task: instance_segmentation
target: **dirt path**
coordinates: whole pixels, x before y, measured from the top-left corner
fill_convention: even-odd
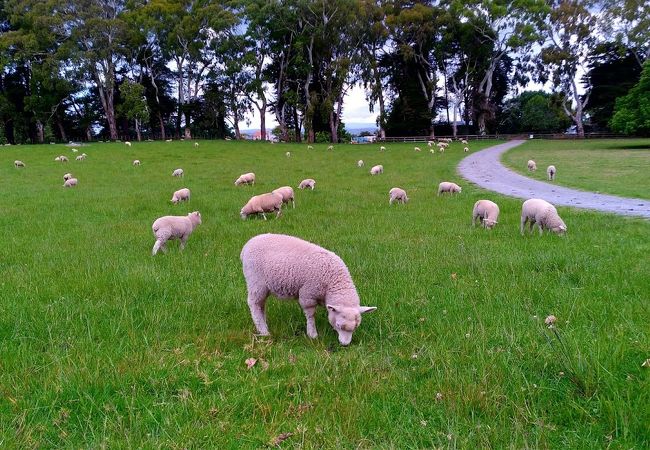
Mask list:
[[[502,165],[500,161],[501,154],[525,142],[521,140],[515,140],[494,146],[472,154],[461,161],[457,169],[461,176],[471,182],[483,188],[508,196],[526,199],[533,198],[542,198],[557,206],[559,205],[594,210],[628,216],[637,216],[650,219],[650,200],[628,198],[582,191],[535,180],[518,174]]]

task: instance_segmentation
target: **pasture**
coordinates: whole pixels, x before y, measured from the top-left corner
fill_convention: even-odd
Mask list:
[[[650,368],[641,366],[650,356],[649,298],[650,294],[650,222],[560,207],[558,211],[568,226],[568,236],[518,234],[521,201],[485,192],[459,179],[455,167],[464,154],[458,142],[443,154],[415,153],[412,144],[390,144],[383,154],[377,145],[338,145],[329,153],[323,143],[310,150],[304,145],[212,141],[174,143],[88,144],[86,162],[55,163],[55,155],[75,155],[62,145],[0,147],[0,230],[0,448],[259,448],[264,446],[290,448],[645,448],[650,445]],[[305,336],[305,319],[297,303],[270,299],[266,307],[271,338],[254,338],[239,257],[240,249],[250,237],[267,232],[292,234],[336,252],[347,263],[363,304],[379,307],[365,316],[349,347],[340,347],[322,309],[317,312],[318,340]],[[239,211],[250,197],[287,184],[295,188],[303,178],[315,178],[315,191],[296,191],[296,209],[285,209],[280,218],[240,220]],[[198,209],[204,218],[181,254],[174,241],[167,254],[151,257],[153,220],[168,213],[182,215]],[[472,205],[483,197],[497,202],[502,210],[498,225],[492,231],[471,227]],[[460,196],[435,196],[439,181],[455,181],[464,188]],[[396,185],[405,189],[411,199],[407,205],[388,205],[388,190]],[[192,190],[191,203],[170,204],[171,193],[184,186]],[[256,185],[235,187],[234,179],[249,170],[257,174]],[[62,175],[71,171],[79,180],[79,187],[64,190]],[[558,183],[565,183],[571,170],[558,161]],[[374,177],[367,172],[373,164],[383,164],[385,173]],[[550,313],[559,319],[552,330],[543,323]],[[184,168],[184,179],[171,177],[173,168]],[[646,182],[637,195],[648,193],[647,174],[636,174]],[[473,151],[495,142],[469,142]],[[26,169],[13,168],[15,158],[26,162]],[[244,361],[256,358],[250,370]]]
[[[598,139],[600,140],[550,141],[538,140],[530,141],[504,154],[502,158],[503,164],[524,175],[543,181],[547,181],[546,168],[550,165],[556,165],[557,173],[555,183],[584,190],[636,198],[650,199],[650,139]],[[530,158],[537,162],[537,171],[529,173],[525,164]]]

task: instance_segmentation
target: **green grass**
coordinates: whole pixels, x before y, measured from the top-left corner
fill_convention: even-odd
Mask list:
[[[570,233],[565,237],[518,234],[520,201],[484,192],[459,179],[455,167],[464,154],[456,143],[444,154],[414,153],[410,144],[391,144],[383,155],[373,146],[316,146],[226,142],[202,142],[197,150],[188,142],[89,145],[87,162],[54,163],[56,154],[72,152],[59,145],[0,148],[0,230],[0,448],[261,448],[283,433],[292,433],[282,448],[643,448],[650,446],[650,369],[640,366],[649,355],[650,222],[559,207]],[[268,316],[272,339],[254,339],[239,256],[242,245],[251,237],[264,232],[286,233],[313,241],[339,254],[348,265],[364,304],[379,307],[365,317],[348,348],[340,347],[322,309],[317,314],[318,340],[305,337],[305,321],[297,302],[268,301]],[[297,207],[276,220],[240,220],[238,212],[250,196],[309,177],[317,179],[316,191],[297,191]],[[182,254],[174,242],[167,254],[151,257],[151,223],[160,215],[185,213],[198,209],[204,218]],[[481,198],[497,200],[503,212],[494,231],[470,227],[472,204]],[[459,181],[464,191],[456,197],[436,197],[435,190],[441,180]],[[395,185],[407,189],[409,204],[388,206],[388,190]],[[184,186],[192,189],[192,203],[173,206],[169,201],[174,190]],[[253,187],[234,187],[236,176],[254,170],[259,182]],[[542,322],[548,314],[556,314],[564,348]],[[77,189],[62,189],[62,174],[71,170],[80,180]],[[383,163],[385,175],[370,177],[369,167]],[[184,180],[170,177],[177,166],[186,170]],[[13,159],[23,159],[28,168],[14,170]],[[244,361],[252,356],[260,361],[248,371]],[[560,181],[568,169],[558,162]],[[130,166],[135,157],[143,161],[141,167]],[[367,162],[364,169],[356,168],[358,158]]]
[[[650,199],[650,139],[636,139],[614,140],[586,140],[554,141],[535,140],[513,149],[502,156],[502,163],[521,174],[540,180],[547,181],[546,168],[550,165],[555,165],[557,170],[555,183],[583,190],[629,197]],[[530,158],[537,162],[537,171],[532,173],[527,171],[527,162]]]

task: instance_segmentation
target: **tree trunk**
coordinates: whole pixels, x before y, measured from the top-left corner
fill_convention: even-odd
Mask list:
[[[455,102],[453,102],[453,114],[452,119],[453,117],[452,128],[453,138],[457,138],[457,120],[458,104]]]
[[[301,129],[297,108],[293,107],[293,115],[295,134],[295,142],[300,143],[302,142],[302,138]]]
[[[58,127],[61,138],[63,142],[67,142],[67,135],[64,127],[60,117],[57,114],[56,119],[57,127]]]
[[[135,128],[137,137],[137,141],[140,142],[142,140],[140,128],[140,121],[139,119],[135,119]]]
[[[330,139],[332,143],[338,143],[338,129],[334,111],[331,111],[329,115],[329,120],[331,139]]]
[[[305,102],[305,115],[304,124],[308,143],[315,143],[315,134],[313,128],[313,116],[314,114],[312,101],[310,92],[310,88],[312,77],[312,72],[314,67],[313,62],[313,53],[314,37],[312,36],[310,41],[310,45],[307,49],[309,60],[309,68],[305,80],[303,90],[304,88]]]
[[[166,135],[164,122],[161,114],[159,110],[158,112],[159,126],[160,126],[161,138],[162,140],[166,140]]]
[[[44,142],[44,127],[43,123],[39,120],[38,119],[36,123],[37,133],[37,137],[38,143],[43,144]]]
[[[86,138],[88,142],[92,141],[92,134],[91,127],[89,126],[87,127],[86,128]]]
[[[112,80],[107,80],[111,75],[111,70],[106,76],[106,87],[102,82],[98,72],[94,71],[94,75],[100,98],[101,103],[103,107],[109,130],[110,140],[118,140],[118,134],[114,108],[114,93],[112,90]]]
[[[260,140],[262,141],[266,141],[266,117],[265,117],[267,106],[267,101],[266,99],[263,95],[261,98],[262,102],[260,107],[258,108],[260,115]]]

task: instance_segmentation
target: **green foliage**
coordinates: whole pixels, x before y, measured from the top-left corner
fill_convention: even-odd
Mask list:
[[[141,122],[145,122],[149,120],[149,111],[146,98],[144,95],[145,89],[143,85],[128,80],[126,80],[120,85],[119,90],[122,102],[117,109],[130,120],[137,120]]]
[[[650,60],[644,64],[639,82],[632,88],[626,96],[617,99],[614,113],[610,125],[613,131],[627,134],[646,135],[650,135]]]
[[[320,131],[316,133],[315,142],[318,143],[329,143],[331,140],[331,133],[330,133],[326,131]]]
[[[499,131],[503,133],[518,133],[522,132],[545,133],[553,133],[565,130],[571,123],[562,110],[561,105],[562,98],[555,94],[551,94],[541,91],[525,91],[517,97],[509,100],[504,107],[504,112],[500,118],[500,122]]]

